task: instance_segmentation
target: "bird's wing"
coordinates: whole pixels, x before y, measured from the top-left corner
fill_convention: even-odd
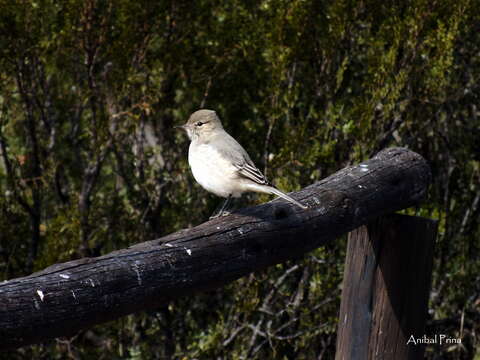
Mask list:
[[[261,172],[253,163],[249,157],[248,159],[245,159],[242,163],[238,163],[234,165],[238,170],[239,175],[240,175],[249,179],[255,182],[256,183],[263,185],[270,185],[269,181],[266,178]]]
[[[224,158],[229,160],[237,170],[239,176],[249,179],[258,184],[265,185],[271,185],[264,175],[262,173],[255,165],[244,148],[232,137],[227,132],[221,139],[223,146],[219,146],[218,148]]]

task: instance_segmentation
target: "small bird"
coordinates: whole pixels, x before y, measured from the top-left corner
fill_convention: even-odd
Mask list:
[[[227,198],[219,212],[211,217],[212,218],[224,215],[232,197],[238,198],[245,192],[253,192],[274,194],[304,209],[307,207],[271,185],[267,179],[255,165],[246,151],[236,140],[225,131],[219,118],[214,110],[201,109],[192,114],[185,125],[178,126],[186,131],[191,142],[189,147],[188,160],[195,180],[206,190],[218,196]]]

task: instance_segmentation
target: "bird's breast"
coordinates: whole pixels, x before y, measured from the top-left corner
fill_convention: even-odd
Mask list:
[[[193,141],[190,145],[188,159],[191,170],[195,179],[202,187],[218,196],[227,197],[230,195],[236,197],[240,196],[243,191],[237,179],[237,170],[231,162],[226,159],[212,146],[208,144],[195,144]]]

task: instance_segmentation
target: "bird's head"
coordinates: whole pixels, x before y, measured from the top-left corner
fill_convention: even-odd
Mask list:
[[[200,138],[207,138],[213,134],[215,130],[222,130],[223,128],[220,120],[215,111],[206,109],[202,109],[193,113],[189,118],[186,124],[177,127],[184,129],[187,133],[188,137],[192,140]]]

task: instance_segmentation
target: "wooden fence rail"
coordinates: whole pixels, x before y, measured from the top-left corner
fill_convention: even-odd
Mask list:
[[[79,330],[135,312],[156,307],[163,302],[198,291],[223,285],[253,271],[297,257],[383,215],[415,205],[425,197],[430,178],[429,166],[420,155],[403,148],[389,148],[364,163],[346,168],[292,195],[310,206],[308,210],[303,210],[278,199],[268,203],[241,210],[229,216],[212,220],[190,229],[186,229],[159,239],[143,243],[96,258],[86,258],[52,266],[26,277],[14,279],[0,284],[0,350],[44,341],[56,337],[73,335]]]

